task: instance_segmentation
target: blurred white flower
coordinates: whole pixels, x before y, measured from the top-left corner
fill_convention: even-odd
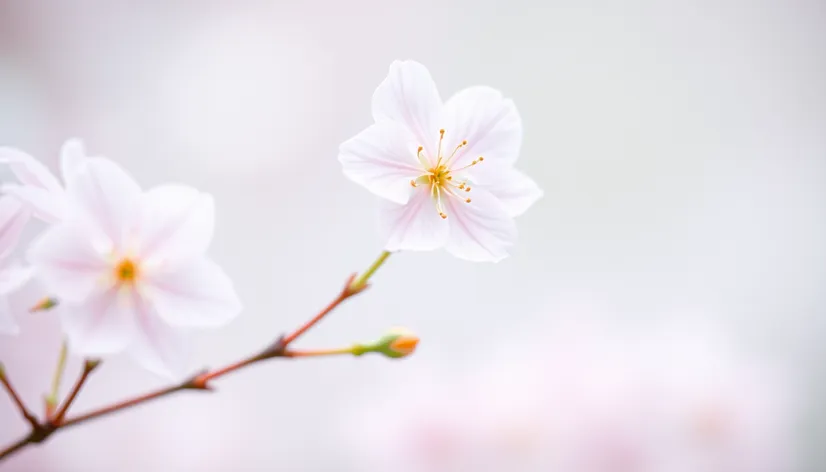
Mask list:
[[[543,195],[535,182],[513,167],[520,150],[522,135],[521,120],[512,101],[503,98],[501,93],[489,87],[471,87],[456,94],[444,104],[428,71],[423,65],[412,61],[396,61],[391,65],[388,77],[381,83],[373,95],[372,108],[375,124],[341,145],[339,158],[346,176],[384,199],[380,214],[380,228],[388,250],[431,250],[443,247],[457,257],[474,261],[498,261],[507,256],[507,248],[515,243],[517,235],[514,219]]]
[[[83,168],[70,175],[67,184],[68,207],[62,222],[51,227],[30,248],[29,259],[47,286],[63,304],[62,321],[72,350],[83,355],[98,356],[126,350],[144,367],[161,375],[178,376],[186,366],[186,336],[188,328],[221,326],[233,319],[242,309],[230,279],[205,254],[213,235],[214,211],[212,197],[186,186],[166,185],[142,192],[137,183],[115,163],[101,158],[88,158]]]
[[[55,176],[41,163],[31,156],[19,150],[11,148],[0,148],[0,162],[8,164],[11,170],[21,183],[15,184],[6,183],[2,185],[3,193],[13,196],[22,202],[30,206],[35,216],[49,223],[57,223],[66,217],[68,208],[66,191]],[[64,182],[68,182],[71,176],[81,170],[86,160],[84,147],[81,141],[77,139],[70,139],[63,145],[60,158],[61,164],[61,171]]]
[[[30,217],[30,210],[15,198],[4,196],[0,198],[0,334],[16,334],[18,329],[13,317],[7,298],[9,294],[23,286],[32,277],[32,271],[30,267],[25,267],[11,260],[10,255],[18,242],[21,234]]]
[[[792,405],[789,398],[790,382],[761,361],[736,356],[722,344],[710,342],[708,335],[691,336],[683,332],[650,332],[628,335],[582,330],[560,331],[531,345],[511,346],[519,355],[508,355],[467,374],[448,376],[451,382],[438,382],[427,376],[408,378],[403,393],[369,406],[361,424],[348,420],[348,433],[362,442],[348,443],[359,470],[368,472],[392,469],[408,472],[481,472],[485,471],[542,472],[557,470],[572,472],[772,472],[793,470],[790,460]]]

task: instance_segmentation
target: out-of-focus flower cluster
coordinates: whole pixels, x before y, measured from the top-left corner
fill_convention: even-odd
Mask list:
[[[43,281],[50,297],[55,295],[60,303],[61,320],[71,351],[93,357],[126,351],[142,366],[161,375],[176,377],[186,372],[187,336],[191,328],[223,326],[240,313],[241,306],[231,280],[206,254],[214,229],[214,208],[211,196],[184,185],[164,185],[145,191],[115,162],[101,157],[87,157],[81,141],[69,140],[61,151],[61,171],[64,185],[39,161],[18,149],[0,148],[0,162],[7,164],[18,179],[18,183],[5,183],[0,201],[0,256],[4,257],[13,250],[28,219],[33,216],[51,225],[28,247],[27,258],[32,267],[24,269],[4,262],[0,274],[0,298],[21,285],[33,274]],[[0,309],[0,328],[13,333],[16,329],[10,311],[4,304]],[[55,305],[49,297],[43,307]]]
[[[619,334],[580,327],[547,331],[546,336],[522,342],[477,370],[439,378],[432,372],[411,376],[359,413],[358,418],[344,421],[349,457],[356,465],[346,470],[418,472],[548,472],[774,472],[791,470],[789,429],[793,416],[790,381],[784,372],[750,357],[737,356],[725,341],[712,342],[707,331],[689,333],[665,330]]]

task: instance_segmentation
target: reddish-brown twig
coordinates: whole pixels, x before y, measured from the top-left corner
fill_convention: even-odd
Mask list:
[[[53,416],[49,418],[49,422],[54,426],[60,426],[65,416],[74,401],[93,370],[99,365],[99,361],[95,360],[87,360],[84,364],[82,372],[72,389],[69,395]]]
[[[8,379],[2,366],[0,366],[0,384],[1,382],[16,405],[23,417],[34,427],[38,426],[39,424],[37,417],[26,407],[19,395]]]
[[[218,369],[204,371],[179,384],[154,391],[82,414],[77,416],[66,418],[66,413],[85,383],[92,370],[98,365],[98,361],[87,361],[81,375],[66,400],[52,417],[41,423],[33,416],[27,418],[33,426],[29,435],[0,451],[0,461],[29,445],[42,442],[57,431],[84,423],[88,421],[152,401],[185,390],[213,390],[208,382],[258,362],[278,357],[293,357],[287,346],[315,325],[344,301],[367,288],[366,279],[386,260],[388,253],[383,253],[374,265],[365,273],[370,275],[356,278],[356,273],[349,277],[343,289],[335,299],[310,320],[288,335],[280,337],[261,352]],[[26,415],[19,398],[7,384],[7,380],[2,380]]]

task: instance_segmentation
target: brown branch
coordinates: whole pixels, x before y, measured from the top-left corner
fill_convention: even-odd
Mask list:
[[[17,392],[11,384],[5,372],[4,368],[0,365],[0,384],[1,382],[16,405],[22,416],[34,427],[39,425],[38,419],[25,405]]]
[[[87,361],[81,375],[70,394],[54,416],[41,424],[32,416],[32,429],[29,435],[0,451],[0,461],[29,445],[42,442],[57,431],[84,423],[88,421],[136,406],[186,390],[213,390],[208,382],[262,361],[279,357],[293,358],[292,353],[287,349],[288,345],[315,325],[344,301],[367,288],[366,279],[354,284],[356,273],[348,278],[344,287],[336,298],[310,320],[288,335],[280,337],[261,352],[221,368],[202,372],[179,384],[154,391],[73,417],[65,418],[66,413],[83,386],[92,370],[98,365],[98,361]],[[19,402],[17,394],[11,395]],[[383,256],[382,262],[387,256]]]
[[[73,387],[69,395],[61,406],[57,410],[55,414],[48,419],[51,425],[56,427],[61,425],[66,414],[91,373],[100,363],[98,360],[86,360],[84,364],[83,371]]]

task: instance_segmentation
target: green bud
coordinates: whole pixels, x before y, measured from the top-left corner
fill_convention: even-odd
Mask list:
[[[391,358],[403,358],[413,353],[418,345],[419,339],[415,334],[405,328],[392,328],[387,333],[374,343],[366,345],[358,345],[354,347],[354,354],[359,355],[365,352],[376,352]]]

